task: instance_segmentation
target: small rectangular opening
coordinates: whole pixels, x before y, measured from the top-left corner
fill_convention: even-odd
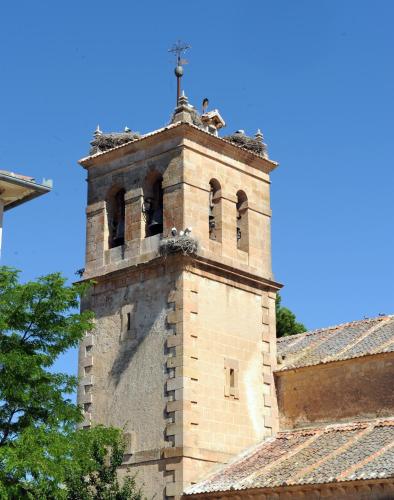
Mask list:
[[[93,346],[91,345],[87,345],[85,349],[86,355],[89,355],[91,353]]]
[[[239,365],[238,361],[226,358],[224,365],[224,377],[225,381],[224,392],[225,397],[233,399],[239,399]]]
[[[127,314],[127,331],[130,331],[131,329],[131,314],[129,311]]]

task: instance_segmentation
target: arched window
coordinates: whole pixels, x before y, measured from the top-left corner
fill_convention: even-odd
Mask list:
[[[237,191],[236,216],[236,227],[237,249],[247,252],[249,251],[248,209],[248,200],[246,195],[244,191]]]
[[[109,198],[107,207],[109,238],[109,248],[112,248],[123,245],[125,240],[125,189],[119,189]]]
[[[209,198],[209,235],[210,239],[220,242],[222,241],[222,225],[221,218],[222,220],[221,196],[221,188],[220,184],[216,179],[212,179],[209,184],[210,185]]]
[[[162,179],[161,175],[156,174],[147,179],[146,185],[144,191],[144,204],[143,209],[145,214],[146,226],[145,232],[146,238],[163,232],[163,196]]]

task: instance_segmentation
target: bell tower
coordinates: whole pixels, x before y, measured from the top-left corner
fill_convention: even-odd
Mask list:
[[[225,124],[217,110],[199,115],[182,94],[170,125],[142,136],[128,130],[120,134],[105,134],[97,129],[90,155],[80,161],[88,178],[86,266],[83,278],[95,283],[82,306],[95,312],[95,330],[81,342],[79,359],[80,385],[78,398],[85,411],[84,427],[99,423],[123,428],[127,439],[125,461],[120,473],[124,474],[127,467],[136,472],[147,496],[156,494],[156,498],[180,498],[184,488],[246,448],[273,434],[278,426],[272,372],[276,362],[275,317],[275,297],[280,285],[273,280],[271,265],[270,220],[270,173],[278,165],[269,159],[260,134],[250,138],[241,131],[222,139],[216,131]]]

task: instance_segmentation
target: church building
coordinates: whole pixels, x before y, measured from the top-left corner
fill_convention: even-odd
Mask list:
[[[134,473],[149,499],[225,499],[394,498],[394,317],[384,316],[283,338],[276,340],[275,321],[275,297],[282,285],[275,281],[271,266],[271,238],[270,177],[277,165],[268,155],[261,132],[250,138],[242,130],[227,136],[218,136],[225,123],[218,110],[197,112],[184,94],[178,96],[177,105],[170,124],[143,136],[133,132],[107,133],[96,130],[90,154],[80,161],[88,179],[86,264],[83,279],[95,281],[81,308],[95,312],[95,329],[81,342],[79,356],[80,382],[78,400],[84,410],[86,428],[99,423],[123,428],[127,444],[121,475]]]

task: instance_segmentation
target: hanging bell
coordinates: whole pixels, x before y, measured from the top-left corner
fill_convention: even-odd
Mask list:
[[[157,209],[153,212],[152,217],[148,225],[149,234],[152,236],[163,232],[163,213],[161,208]]]

